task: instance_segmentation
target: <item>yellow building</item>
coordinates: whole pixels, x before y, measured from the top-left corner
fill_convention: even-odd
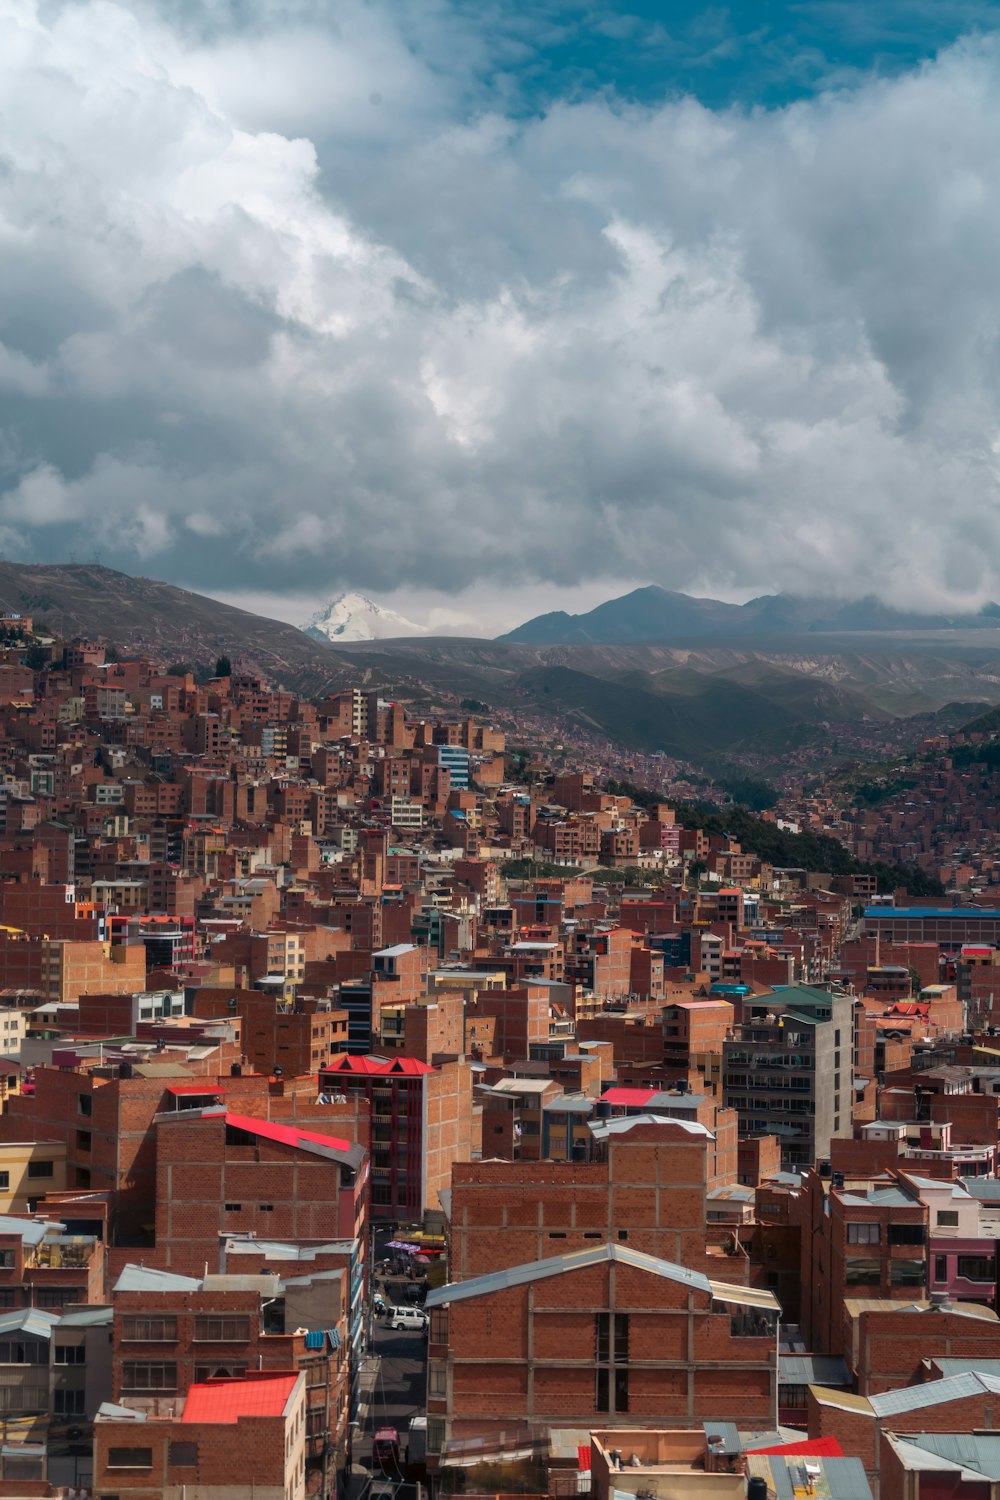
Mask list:
[[[44,1142],[0,1143],[0,1214],[24,1214],[30,1212],[30,1205],[48,1193],[66,1190],[66,1147],[64,1142]]]

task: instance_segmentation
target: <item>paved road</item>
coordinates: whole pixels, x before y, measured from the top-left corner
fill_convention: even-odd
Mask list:
[[[366,1363],[367,1370],[362,1382],[366,1390],[362,1426],[354,1444],[353,1465],[350,1487],[350,1500],[364,1500],[372,1479],[382,1479],[381,1472],[373,1469],[371,1451],[374,1432],[382,1426],[395,1427],[399,1433],[401,1445],[401,1470],[405,1463],[405,1450],[411,1416],[424,1413],[426,1385],[426,1345],[421,1331],[403,1330],[391,1331],[386,1318],[374,1322],[374,1344]],[[395,1500],[406,1500],[411,1491],[407,1488],[397,1488]],[[388,1474],[384,1477],[399,1486],[402,1476],[402,1472]]]

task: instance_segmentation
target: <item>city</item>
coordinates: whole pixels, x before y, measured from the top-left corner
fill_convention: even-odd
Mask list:
[[[146,657],[120,660],[98,640],[38,637],[32,619],[9,613],[0,682],[0,1023],[4,1037],[0,1126],[0,1275],[4,1493],[201,1494],[359,1495],[368,1488],[674,1496],[764,1481],[820,1494],[894,1495],[948,1473],[957,1493],[993,1474],[987,1442],[999,1377],[1000,885],[974,876],[935,897],[881,889],[874,875],[777,866],[649,792],[633,797],[535,753],[528,772],[487,718],[416,719],[397,701],[360,686],[310,701],[230,667],[199,683]]]

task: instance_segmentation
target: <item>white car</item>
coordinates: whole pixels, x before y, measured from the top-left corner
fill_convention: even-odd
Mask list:
[[[421,1308],[396,1306],[391,1313],[390,1328],[394,1330],[403,1329],[423,1330],[429,1323],[428,1315]]]

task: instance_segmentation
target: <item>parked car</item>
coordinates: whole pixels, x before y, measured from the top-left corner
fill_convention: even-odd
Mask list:
[[[404,1307],[396,1306],[391,1314],[390,1328],[394,1330],[404,1329],[419,1330],[425,1329],[429,1323],[428,1315],[421,1308],[415,1307]]]

